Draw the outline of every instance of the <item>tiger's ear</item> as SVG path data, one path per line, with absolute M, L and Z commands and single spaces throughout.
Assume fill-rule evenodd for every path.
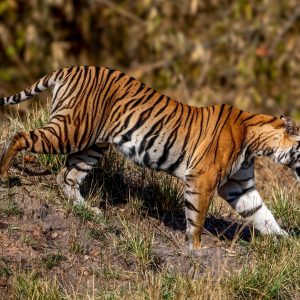
M 298 141 L 300 141 L 300 128 L 298 124 L 291 118 L 286 116 L 281 116 L 280 118 L 283 120 L 284 124 L 285 132 L 295 140 Z

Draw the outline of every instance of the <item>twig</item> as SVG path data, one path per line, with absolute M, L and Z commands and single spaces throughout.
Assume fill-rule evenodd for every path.
M 145 22 L 134 14 L 125 9 L 121 7 L 117 4 L 112 1 L 106 0 L 90 0 L 90 3 L 93 3 L 107 6 L 111 8 L 117 12 L 119 14 L 143 26 L 146 26 L 146 22 Z
M 180 246 L 174 238 L 172 238 L 165 232 L 160 228 L 159 227 L 157 224 L 151 222 L 158 231 L 164 235 L 167 239 L 171 241 L 173 245 L 177 248 L 180 248 Z

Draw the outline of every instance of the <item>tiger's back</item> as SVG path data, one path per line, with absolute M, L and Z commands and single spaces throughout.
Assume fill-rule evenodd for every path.
M 191 107 L 176 101 L 158 92 L 135 79 L 119 71 L 106 68 L 79 66 L 60 70 L 46 76 L 25 92 L 27 97 L 39 92 L 50 83 L 54 83 L 53 95 L 49 123 L 43 132 L 30 133 L 34 141 L 30 151 L 39 153 L 43 152 L 52 153 L 72 153 L 83 150 L 93 145 L 106 142 L 115 144 L 123 154 L 139 164 L 177 174 L 181 179 L 184 175 L 184 170 L 189 168 L 189 163 L 193 169 L 197 161 L 193 156 L 197 149 L 212 153 L 213 148 L 218 151 L 217 143 L 212 142 L 225 136 L 226 130 L 231 127 L 226 127 L 229 117 L 233 118 L 241 111 L 226 105 L 204 108 Z M 16 103 L 20 102 L 23 94 L 12 96 Z M 45 141 L 43 147 L 40 147 L 42 137 Z M 227 118 L 224 123 L 223 117 L 228 112 Z M 206 144 L 210 146 L 205 150 Z M 182 164 L 182 170 L 178 170 Z M 221 147 L 225 143 L 220 143 Z
M 59 84 L 54 88 L 51 113 L 49 123 L 58 134 L 64 138 L 57 140 L 56 149 L 62 149 L 67 153 L 77 152 L 87 148 L 94 144 L 109 143 L 116 145 L 123 154 L 140 165 L 144 165 L 154 169 L 164 170 L 183 179 L 189 166 L 193 169 L 198 162 L 193 154 L 209 145 L 203 152 L 216 153 L 212 162 L 216 163 L 218 148 L 216 141 L 226 135 L 225 131 L 231 128 L 226 126 L 229 117 L 233 118 L 241 111 L 226 105 L 204 108 L 191 107 L 176 101 L 156 91 L 124 73 L 110 69 L 94 67 L 76 67 L 62 70 L 63 74 Z M 229 113 L 227 119 L 223 120 L 225 114 Z M 232 133 L 227 138 L 227 144 L 231 145 L 228 138 Z M 240 145 L 233 145 L 238 150 Z M 59 134 L 55 128 L 62 130 Z M 221 148 L 224 143 L 220 143 Z

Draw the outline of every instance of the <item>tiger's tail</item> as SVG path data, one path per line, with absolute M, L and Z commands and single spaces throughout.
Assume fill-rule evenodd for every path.
M 48 88 L 53 86 L 60 81 L 65 73 L 66 69 L 60 69 L 62 70 L 53 71 L 55 72 L 46 75 L 24 90 L 14 95 L 5 97 L 0 97 L 0 106 L 3 106 L 17 104 L 30 98 L 47 89 Z

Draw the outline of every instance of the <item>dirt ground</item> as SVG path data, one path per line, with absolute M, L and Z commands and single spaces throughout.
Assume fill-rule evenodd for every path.
M 137 229 L 141 231 L 144 239 L 150 236 L 153 260 L 146 267 L 155 270 L 167 269 L 196 279 L 205 271 L 210 270 L 213 275 L 241 268 L 240 258 L 244 250 L 241 241 L 250 239 L 250 228 L 242 226 L 243 222 L 225 204 L 213 206 L 207 218 L 202 238 L 203 249 L 196 253 L 191 253 L 185 241 L 185 223 L 183 210 L 177 210 L 163 215 L 148 211 L 140 210 L 125 201 L 112 201 L 100 202 L 100 195 L 96 193 L 88 211 L 75 211 L 67 199 L 63 198 L 57 187 L 54 175 L 44 170 L 34 158 L 26 157 L 22 156 L 15 161 L 10 172 L 14 179 L 10 188 L 0 187 L 0 299 L 13 298 L 13 287 L 16 273 L 33 272 L 42 277 L 57 278 L 63 290 L 84 294 L 90 290 L 95 292 L 95 286 L 110 288 L 128 281 L 131 277 L 142 265 L 132 252 L 123 247 L 125 236 Z M 273 172 L 283 175 L 276 178 L 276 184 L 293 185 L 291 174 L 280 167 L 268 162 L 258 162 L 257 167 L 257 179 L 260 191 L 264 194 L 269 192 L 267 187 L 263 184 Z M 214 202 L 219 203 L 218 199 Z

